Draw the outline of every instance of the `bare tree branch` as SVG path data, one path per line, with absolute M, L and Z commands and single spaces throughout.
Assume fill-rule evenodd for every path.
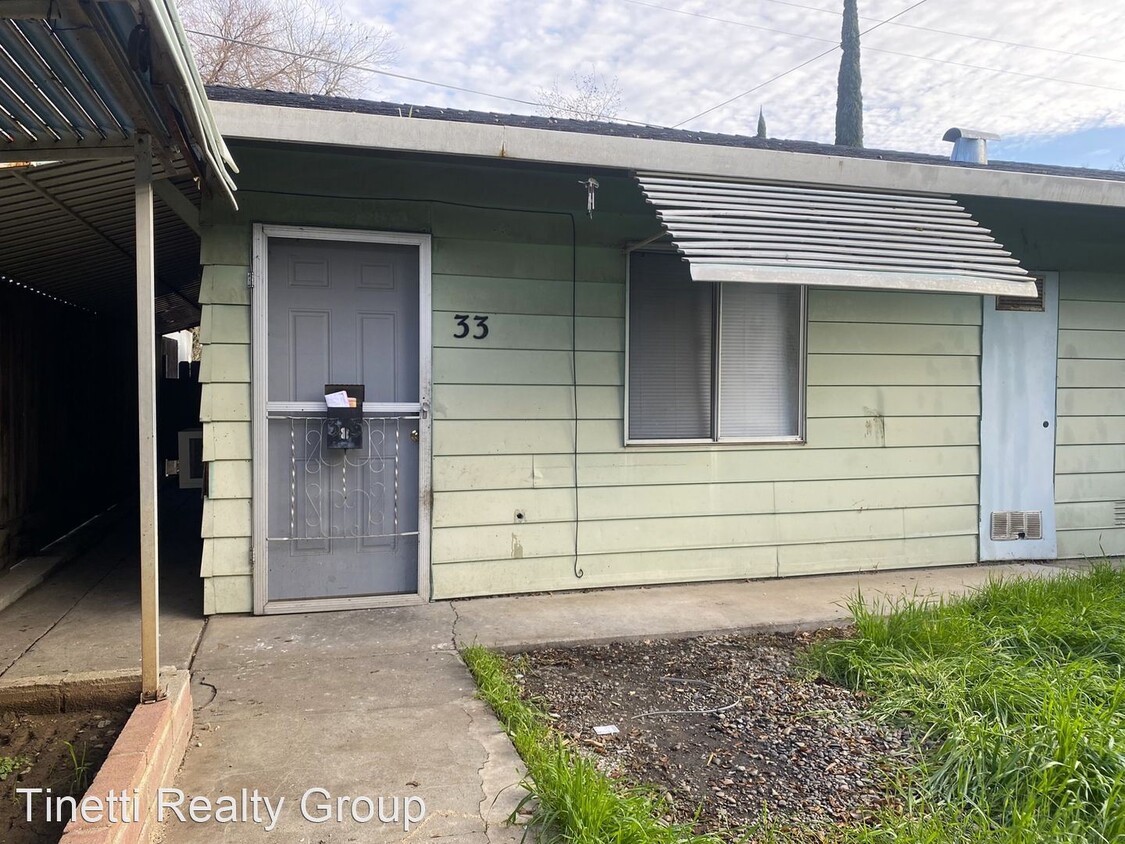
M 266 88 L 291 92 L 334 95 L 356 94 L 368 87 L 368 74 L 353 65 L 383 68 L 394 62 L 398 52 L 390 32 L 352 20 L 339 0 L 180 0 L 179 7 L 204 83 L 253 88 Z
M 571 76 L 569 85 L 564 86 L 556 76 L 550 88 L 540 88 L 536 97 L 540 107 L 540 113 L 555 117 L 586 120 L 611 120 L 616 117 L 622 105 L 622 96 L 616 76 L 608 78 L 598 72 L 594 65 L 587 71 L 575 70 Z

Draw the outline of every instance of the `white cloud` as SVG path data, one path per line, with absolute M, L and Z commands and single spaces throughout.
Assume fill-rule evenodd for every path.
M 418 0 L 392 3 L 381 0 L 353 0 L 354 7 L 371 21 L 393 29 L 402 48 L 396 72 L 533 101 L 538 89 L 594 63 L 602 74 L 618 77 L 624 100 L 622 117 L 670 126 L 750 88 L 830 47 L 840 34 L 839 4 L 830 0 L 791 0 L 820 12 L 762 0 L 650 0 L 654 4 L 806 36 L 802 38 L 649 8 L 622 0 Z M 952 125 L 992 130 L 1006 136 L 1056 135 L 1094 127 L 1125 126 L 1125 58 L 1120 49 L 1120 33 L 1125 31 L 1125 4 L 1115 0 L 1077 0 L 1063 4 L 1028 0 L 929 0 L 897 21 L 908 26 L 885 25 L 863 37 L 865 136 L 867 146 L 937 152 L 948 151 L 940 136 Z M 832 141 L 838 52 L 832 54 L 684 127 L 731 133 L 753 133 L 759 106 L 764 106 L 771 136 Z M 493 111 L 531 111 L 513 103 L 385 78 L 374 80 L 367 97 Z M 910 7 L 914 0 L 861 0 L 862 28 Z M 935 33 L 924 27 L 1048 48 L 1032 49 Z M 1069 56 L 1059 50 L 1117 58 L 1111 61 Z M 1037 76 L 1078 81 L 1095 88 L 1031 78 Z M 951 63 L 1011 71 L 1002 74 Z

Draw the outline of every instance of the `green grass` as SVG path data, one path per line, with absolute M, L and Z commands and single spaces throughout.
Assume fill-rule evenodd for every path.
M 808 656 L 814 668 L 833 681 L 871 694 L 876 715 L 910 724 L 924 736 L 928 752 L 914 779 L 918 789 L 908 810 L 871 828 L 847 831 L 847 838 L 861 842 L 960 842 L 1125 842 L 1125 573 L 1101 564 L 1089 572 L 1045 580 L 994 582 L 970 598 L 945 602 L 903 600 L 890 609 L 856 599 L 851 606 L 858 633 L 853 639 L 821 643 Z
M 617 784 L 596 768 L 593 761 L 577 753 L 550 725 L 544 713 L 523 698 L 504 657 L 477 644 L 462 649 L 461 655 L 476 680 L 481 697 L 491 705 L 526 765 L 528 774 L 525 785 L 533 796 L 534 813 L 532 821 L 541 840 L 568 842 L 572 844 L 719 844 L 719 837 L 696 835 L 688 826 L 663 823 L 653 795 Z

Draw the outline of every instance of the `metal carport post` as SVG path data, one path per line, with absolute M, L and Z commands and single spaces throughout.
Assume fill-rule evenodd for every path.
M 137 131 L 134 142 L 134 199 L 136 270 L 139 478 L 141 604 L 141 671 L 142 701 L 155 701 L 164 696 L 159 674 L 159 568 L 157 484 L 156 403 L 155 239 L 154 235 L 151 136 Z
M 5 57 L 4 84 L 0 86 L 0 162 L 46 162 L 107 157 L 133 161 L 137 337 L 141 593 L 141 682 L 143 702 L 157 700 L 164 694 L 160 686 L 159 637 L 156 411 L 156 295 L 153 154 L 158 154 L 163 174 L 192 173 L 201 191 L 226 198 L 235 208 L 232 173 L 238 172 L 211 115 L 203 83 L 195 67 L 173 0 L 3 0 L 0 4 L 0 55 Z M 173 198 L 173 211 L 183 203 Z

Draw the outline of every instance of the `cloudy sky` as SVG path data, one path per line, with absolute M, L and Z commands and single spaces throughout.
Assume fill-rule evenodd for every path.
M 764 108 L 771 137 L 832 141 L 837 51 L 775 81 L 768 80 L 832 47 L 839 40 L 841 0 L 348 0 L 351 9 L 370 23 L 392 30 L 401 50 L 394 72 L 526 100 L 535 100 L 539 90 L 589 68 L 617 80 L 624 100 L 619 117 L 650 123 L 732 133 L 753 133 L 759 107 Z M 992 157 L 1112 168 L 1125 154 L 1125 2 L 1110 0 L 859 0 L 862 30 L 906 12 L 862 37 L 866 146 L 940 153 L 950 150 L 939 138 L 951 125 L 984 129 L 1004 136 L 992 149 Z M 497 111 L 534 111 L 530 106 L 395 79 L 372 77 L 368 98 Z M 759 89 L 703 116 L 688 119 L 759 84 Z

